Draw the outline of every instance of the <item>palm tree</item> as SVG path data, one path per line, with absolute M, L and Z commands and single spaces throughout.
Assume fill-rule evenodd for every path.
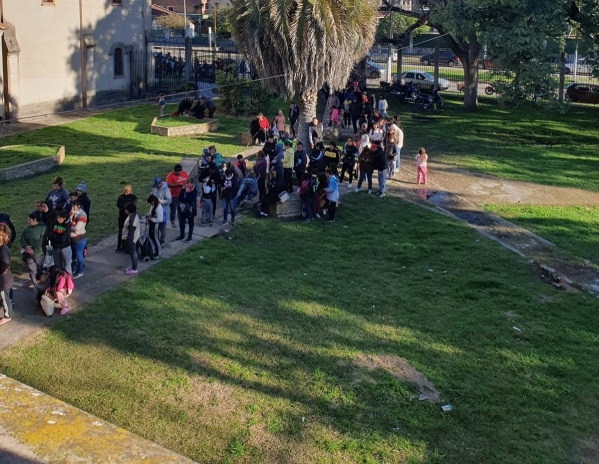
M 372 45 L 376 30 L 376 15 L 378 2 L 374 0 L 233 0 L 233 16 L 236 20 L 233 25 L 232 34 L 241 50 L 255 68 L 265 87 L 286 97 L 298 96 L 300 106 L 299 129 L 300 140 L 307 146 L 309 124 L 316 115 L 317 94 L 326 82 L 333 89 L 343 88 L 356 61 L 363 57 Z

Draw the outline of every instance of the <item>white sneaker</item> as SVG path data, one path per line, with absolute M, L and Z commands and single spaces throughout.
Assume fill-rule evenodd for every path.
M 372 190 L 370 189 L 366 192 L 369 194 L 373 193 L 372 192 Z
M 358 193 L 360 190 L 360 188 L 355 188 L 354 191 L 354 193 Z
M 351 189 L 353 185 L 352 183 L 348 183 L 347 186 L 348 189 Z
M 315 216 L 317 219 L 321 219 L 321 218 L 320 214 L 316 213 Z

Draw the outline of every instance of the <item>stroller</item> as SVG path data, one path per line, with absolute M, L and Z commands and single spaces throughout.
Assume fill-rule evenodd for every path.
M 148 227 L 146 222 L 145 229 L 138 242 L 138 252 L 139 258 L 145 262 L 156 259 L 157 252 L 154 244 L 150 238 L 148 232 Z

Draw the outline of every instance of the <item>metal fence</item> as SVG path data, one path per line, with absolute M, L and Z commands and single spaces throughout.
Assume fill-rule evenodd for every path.
M 435 68 L 435 48 L 415 48 L 404 48 L 401 55 L 392 57 L 402 62 L 392 61 L 391 68 L 391 81 L 399 80 L 398 71 L 401 63 L 401 73 L 409 72 L 434 74 Z M 446 91 L 461 92 L 464 80 L 464 71 L 461 62 L 456 57 L 452 60 L 447 59 L 448 54 L 454 55 L 448 49 L 440 50 L 440 55 L 444 55 L 439 62 L 439 78 L 446 80 L 449 87 Z M 479 63 L 479 93 L 491 93 L 487 90 L 493 87 L 494 83 L 505 79 L 502 75 L 502 69 L 490 59 L 481 59 Z M 592 76 L 589 67 L 575 69 L 568 65 L 566 65 L 565 87 L 573 83 L 590 84 L 599 84 L 599 79 Z M 371 58 L 381 75 L 381 80 L 387 80 L 387 59 L 388 53 L 378 53 Z M 559 81 L 559 71 L 556 63 L 555 67 L 556 71 L 552 76 Z M 379 49 L 387 44 L 382 44 L 375 46 Z

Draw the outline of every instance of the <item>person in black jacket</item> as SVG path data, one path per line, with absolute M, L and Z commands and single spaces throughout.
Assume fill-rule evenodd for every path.
M 198 193 L 194 181 L 190 178 L 188 178 L 185 185 L 181 190 L 179 196 L 179 200 L 178 211 L 180 234 L 175 240 L 182 240 L 185 236 L 185 224 L 188 223 L 188 236 L 187 241 L 191 243 L 194 227 L 194 220 L 197 215 L 197 205 Z
M 72 275 L 71 262 L 72 264 L 71 235 L 71 224 L 68 213 L 64 211 L 57 212 L 56 220 L 53 225 L 49 228 L 48 235 L 49 241 L 52 248 L 52 252 L 55 265 Z
M 303 148 L 302 142 L 297 142 L 296 149 L 294 153 L 294 169 L 297 179 L 298 185 L 301 185 L 305 173 L 307 168 L 307 157 Z
M 386 188 L 387 166 L 387 158 L 383 149 L 380 144 L 376 145 L 373 143 L 371 146 L 371 150 L 373 150 L 374 168 L 378 170 L 378 188 L 377 197 L 384 197 Z
M 56 220 L 56 212 L 53 208 L 52 200 L 45 200 L 41 206 L 41 220 L 48 228 L 52 226 Z
M 341 174 L 339 178 L 339 185 L 343 182 L 346 170 L 348 172 L 349 180 L 347 187 L 350 188 L 352 187 L 353 176 L 354 172 L 354 167 L 356 162 L 357 154 L 357 148 L 353 139 L 349 138 L 346 143 L 343 149 L 344 158 L 343 159 Z
M 278 176 L 277 171 L 273 169 L 269 174 L 269 180 L 267 186 L 269 190 L 268 193 L 262 201 L 261 204 L 261 209 L 260 216 L 264 217 L 268 216 L 268 211 L 271 204 L 276 204 L 279 200 L 279 194 L 285 190 L 285 185 L 283 176 Z
M 221 196 L 223 208 L 223 220 L 222 225 L 227 224 L 227 220 L 229 209 L 231 213 L 231 224 L 235 226 L 236 202 L 236 197 L 239 184 L 237 178 L 232 170 L 226 169 L 224 177 L 221 181 Z
M 127 214 L 126 209 L 127 204 L 136 204 L 137 198 L 133 193 L 132 185 L 128 184 L 123 187 L 123 193 L 119 196 L 117 200 L 116 205 L 119 211 L 118 222 L 118 238 L 116 252 L 126 252 L 122 238 L 123 232 L 123 228 L 125 221 L 129 215 Z

